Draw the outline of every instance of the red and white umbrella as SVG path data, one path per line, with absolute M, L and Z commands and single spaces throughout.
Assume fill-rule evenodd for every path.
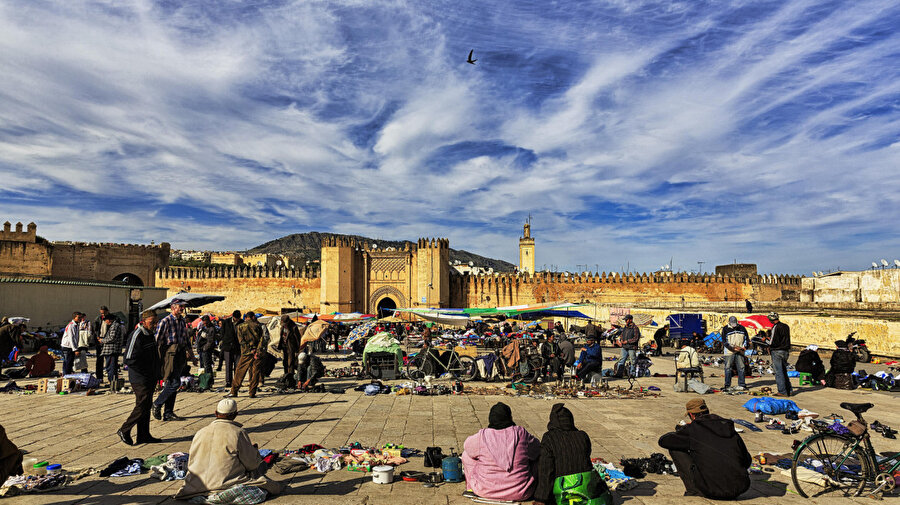
M 752 315 L 738 321 L 739 324 L 743 326 L 748 328 L 752 328 L 758 330 L 766 330 L 770 329 L 774 326 L 767 316 L 763 315 Z

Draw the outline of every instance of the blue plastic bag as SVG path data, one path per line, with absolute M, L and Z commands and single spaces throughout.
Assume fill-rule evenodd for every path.
M 761 412 L 765 414 L 773 415 L 783 414 L 789 412 L 798 412 L 801 410 L 793 401 L 785 399 L 779 399 L 768 397 L 763 397 L 759 398 L 753 398 L 744 404 L 744 408 L 751 412 Z

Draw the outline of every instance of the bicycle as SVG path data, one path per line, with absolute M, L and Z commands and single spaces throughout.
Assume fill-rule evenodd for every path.
M 461 356 L 454 350 L 439 351 L 432 346 L 425 346 L 421 352 L 407 361 L 406 368 L 407 377 L 414 379 L 421 379 L 427 376 L 437 377 L 448 373 L 455 378 L 461 380 L 472 380 L 477 376 L 478 370 L 474 359 L 468 356 Z
M 875 406 L 871 403 L 857 404 L 844 402 L 840 406 L 856 415 L 856 421 L 847 424 L 850 435 L 841 435 L 830 430 L 825 421 L 813 421 L 814 433 L 799 443 L 792 458 L 791 476 L 796 491 L 805 498 L 816 497 L 832 493 L 827 496 L 860 496 L 868 483 L 875 487 L 868 494 L 872 496 L 894 491 L 896 486 L 893 474 L 900 469 L 900 451 L 884 458 L 876 452 L 872 444 L 867 425 L 861 414 Z

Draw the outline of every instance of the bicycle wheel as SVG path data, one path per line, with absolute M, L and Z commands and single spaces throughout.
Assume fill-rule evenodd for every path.
M 435 376 L 435 367 L 434 363 L 430 360 L 426 359 L 420 364 L 419 370 L 423 376 Z
M 456 374 L 458 378 L 464 381 L 475 380 L 478 374 L 478 369 L 474 358 L 467 356 L 459 356 L 459 370 Z
M 791 471 L 792 481 L 797 492 L 806 499 L 823 496 L 857 496 L 861 494 L 868 480 L 875 478 L 862 443 L 854 448 L 855 439 L 831 434 L 818 434 L 807 438 L 794 456 Z

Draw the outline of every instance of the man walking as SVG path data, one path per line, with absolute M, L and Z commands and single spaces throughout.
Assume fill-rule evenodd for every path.
M 241 312 L 235 309 L 231 317 L 222 321 L 221 334 L 220 350 L 222 354 L 225 368 L 225 387 L 231 387 L 233 376 L 240 352 L 240 348 L 237 337 L 237 326 L 241 324 Z M 222 367 L 222 363 L 220 360 L 219 371 Z
M 109 314 L 109 310 L 107 306 L 101 306 L 99 309 L 99 315 L 95 319 L 91 325 L 91 334 L 93 338 L 96 355 L 95 370 L 95 374 L 99 381 L 102 382 L 104 377 L 104 358 L 102 353 L 103 345 L 100 340 L 102 328 Z
M 83 318 L 81 313 L 76 311 L 73 315 L 72 319 L 65 328 L 61 341 L 63 368 L 63 375 L 68 375 L 73 373 L 73 367 L 75 358 L 81 354 L 78 348 L 79 331 Z
M 767 317 L 774 325 L 771 331 L 770 351 L 778 392 L 773 396 L 782 396 L 787 397 L 792 395 L 792 387 L 787 375 L 788 359 L 791 347 L 791 343 L 790 330 L 788 325 L 780 321 L 778 313 L 772 312 Z
M 636 362 L 636 353 L 641 336 L 640 329 L 634 324 L 632 315 L 628 314 L 624 316 L 625 322 L 625 326 L 620 337 L 622 346 L 620 358 L 616 364 L 616 370 L 620 367 L 624 367 L 627 361 L 629 369 L 622 369 L 629 376 L 633 375 L 633 368 Z
M 232 384 L 230 392 L 226 397 L 236 397 L 245 376 L 249 372 L 249 398 L 255 398 L 260 378 L 260 357 L 263 351 L 262 327 L 256 320 L 255 313 L 247 312 L 244 316 L 244 322 L 237 327 L 237 333 L 241 351 L 240 357 Z
M 667 324 L 662 327 L 656 330 L 653 337 L 656 345 L 656 349 L 653 353 L 654 356 L 662 356 L 662 351 L 669 327 L 669 325 Z
M 155 337 L 162 365 L 162 378 L 165 382 L 162 390 L 153 404 L 153 416 L 158 420 L 162 419 L 166 421 L 179 420 L 184 419 L 174 414 L 174 406 L 178 390 L 181 383 L 181 375 L 188 358 L 197 366 L 198 360 L 193 354 L 188 337 L 187 323 L 182 315 L 187 302 L 177 299 L 171 303 L 171 313 L 160 321 L 157 328 Z M 165 416 L 160 412 L 165 405 Z
M 124 333 L 124 327 L 113 314 L 107 312 L 105 316 L 105 320 L 101 323 L 98 335 L 98 340 L 101 346 L 100 356 L 105 360 L 105 369 L 107 378 L 111 387 L 116 379 L 118 379 L 118 360 L 123 345 Z
M 726 325 L 722 329 L 721 333 L 723 344 L 723 351 L 725 358 L 725 378 L 724 389 L 727 390 L 731 388 L 732 370 L 733 363 L 738 373 L 738 382 L 737 391 L 745 391 L 745 380 L 744 353 L 749 344 L 749 336 L 745 327 L 739 324 L 736 316 L 730 316 Z
M 123 361 L 128 367 L 129 382 L 135 395 L 135 406 L 132 412 L 117 432 L 120 440 L 127 445 L 135 444 L 130 434 L 132 428 L 137 427 L 137 444 L 162 442 L 161 440 L 152 436 L 149 431 L 153 394 L 159 377 L 160 359 L 154 334 L 157 324 L 157 319 L 155 311 L 147 310 L 142 313 L 140 325 L 132 332 L 127 343 Z

